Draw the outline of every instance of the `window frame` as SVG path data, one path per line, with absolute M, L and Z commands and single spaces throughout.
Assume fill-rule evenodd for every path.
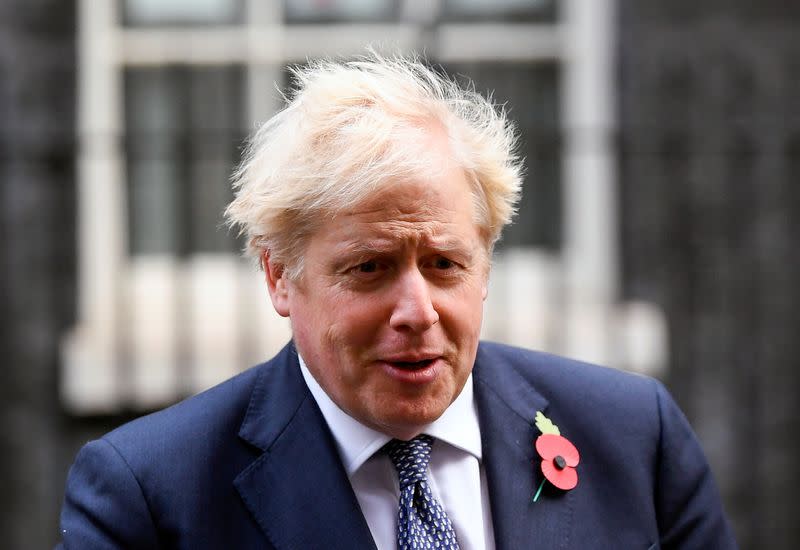
M 104 413 L 126 407 L 150 408 L 194 392 L 232 374 L 245 365 L 217 368 L 210 366 L 195 380 L 186 382 L 177 368 L 160 372 L 158 363 L 144 372 L 122 371 L 119 357 L 130 359 L 125 306 L 136 305 L 136 292 L 130 286 L 131 274 L 170 281 L 162 284 L 176 291 L 213 272 L 226 273 L 256 290 L 261 278 L 232 255 L 205 255 L 180 265 L 169 258 L 132 258 L 128 253 L 124 147 L 113 136 L 124 136 L 123 72 L 129 66 L 241 64 L 246 72 L 245 111 L 248 120 L 266 120 L 279 106 L 274 87 L 285 64 L 332 53 L 325 46 L 336 43 L 336 54 L 360 54 L 367 43 L 391 44 L 402 51 L 423 50 L 442 63 L 469 61 L 555 62 L 559 63 L 562 198 L 562 248 L 558 254 L 543 250 L 503 251 L 506 259 L 498 258 L 494 287 L 514 276 L 502 263 L 527 265 L 543 278 L 541 288 L 558 288 L 558 319 L 552 306 L 510 340 L 600 362 L 621 364 L 618 334 L 609 332 L 608 322 L 619 288 L 616 213 L 617 194 L 612 141 L 615 129 L 614 49 L 616 0 L 560 0 L 555 23 L 445 22 L 435 25 L 410 18 L 393 22 L 313 24 L 284 22 L 281 0 L 245 0 L 243 25 L 197 26 L 123 26 L 120 0 L 79 0 L 78 157 L 78 320 L 63 340 L 61 397 L 65 408 L 77 414 Z M 257 352 L 270 353 L 291 336 L 286 322 L 260 311 L 234 330 L 244 330 L 265 341 Z M 656 329 L 650 364 L 665 362 Z M 166 342 L 161 358 L 168 363 L 177 353 Z M 400 13 L 411 13 L 416 0 L 402 0 Z M 658 325 L 659 317 L 653 313 L 644 324 Z M 254 333 L 265 326 L 272 327 L 266 336 Z M 498 315 L 487 310 L 486 324 Z M 530 300 L 547 298 L 534 292 Z M 522 302 L 509 299 L 508 308 Z M 489 326 L 483 335 L 495 336 Z

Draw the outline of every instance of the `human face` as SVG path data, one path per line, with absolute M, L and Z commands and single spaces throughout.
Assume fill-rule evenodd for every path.
M 472 196 L 463 171 L 451 165 L 431 181 L 398 182 L 359 206 L 324 222 L 309 240 L 304 256 L 304 273 L 298 281 L 284 278 L 279 266 L 268 265 L 267 272 L 271 296 L 277 311 L 290 317 L 295 343 L 314 378 L 340 408 L 364 424 L 396 438 L 410 439 L 439 417 L 460 393 L 472 369 L 477 349 L 488 273 L 487 249 L 473 218 Z

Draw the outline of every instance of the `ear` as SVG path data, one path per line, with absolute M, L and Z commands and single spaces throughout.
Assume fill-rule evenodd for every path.
M 483 277 L 481 290 L 482 300 L 485 301 L 488 295 L 488 288 L 489 280 L 491 273 L 491 263 L 486 267 L 486 271 Z
M 284 317 L 288 317 L 290 312 L 289 303 L 289 296 L 284 266 L 273 262 L 270 257 L 269 251 L 264 251 L 262 255 L 261 260 L 270 297 L 274 308 L 278 314 Z

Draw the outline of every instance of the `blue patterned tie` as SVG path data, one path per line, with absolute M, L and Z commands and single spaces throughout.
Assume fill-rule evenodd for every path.
M 440 503 L 433 497 L 426 476 L 433 440 L 431 436 L 423 434 L 409 441 L 393 440 L 386 447 L 390 458 L 398 472 L 400 489 L 398 535 L 398 550 L 416 550 L 430 549 L 459 550 L 454 530 Z

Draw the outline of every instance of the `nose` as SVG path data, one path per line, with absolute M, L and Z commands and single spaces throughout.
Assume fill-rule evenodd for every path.
M 423 332 L 439 322 L 439 316 L 433 304 L 431 297 L 429 283 L 416 267 L 402 274 L 398 279 L 394 290 L 395 296 L 394 306 L 390 318 L 390 325 L 394 330 L 413 332 Z

